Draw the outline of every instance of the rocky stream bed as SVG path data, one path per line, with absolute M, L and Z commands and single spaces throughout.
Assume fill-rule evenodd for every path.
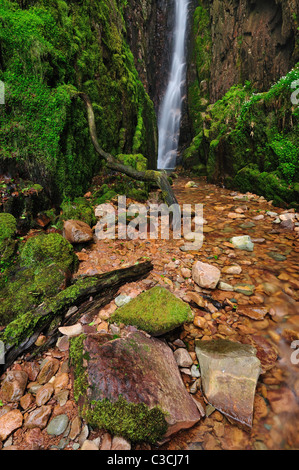
M 299 219 L 295 211 L 274 207 L 262 197 L 252 194 L 242 194 L 208 184 L 203 180 L 180 177 L 174 180 L 174 190 L 180 204 L 203 204 L 203 245 L 195 250 L 186 250 L 186 240 L 132 240 L 128 239 L 100 240 L 95 237 L 77 252 L 80 263 L 75 276 L 94 275 L 129 266 L 149 259 L 154 267 L 146 278 L 121 286 L 115 299 L 102 308 L 81 316 L 76 324 L 60 329 L 60 337 L 55 345 L 36 357 L 24 354 L 1 377 L 0 400 L 0 445 L 3 450 L 47 449 L 82 450 L 140 449 L 145 450 L 271 450 L 299 448 L 299 369 L 295 342 L 299 340 L 299 296 L 298 247 Z M 79 411 L 73 364 L 68 360 L 75 340 L 83 334 L 91 340 L 84 347 L 89 350 L 90 369 L 89 386 L 93 379 L 102 384 L 101 391 L 124 395 L 130 388 L 147 401 L 152 397 L 155 404 L 161 401 L 161 396 L 172 397 L 165 405 L 173 419 L 168 422 L 168 437 L 155 442 L 136 442 L 91 425 Z M 138 332 L 136 327 L 121 321 L 111 322 L 111 318 L 125 305 L 138 300 L 141 293 L 158 287 L 164 289 L 182 301 L 192 314 L 192 318 L 158 336 Z M 236 353 L 225 355 L 230 364 L 222 363 L 221 350 L 217 357 L 211 378 L 200 359 L 205 354 L 214 354 L 200 349 L 202 342 L 213 344 L 212 340 L 240 346 Z M 217 367 L 222 366 L 229 376 L 241 378 L 242 384 L 250 384 L 238 392 L 238 378 L 223 404 L 217 395 Z M 124 361 L 112 370 L 104 359 L 113 356 L 116 350 L 121 351 Z M 143 347 L 144 363 L 143 380 L 135 373 L 140 357 L 140 343 Z M 156 388 L 149 379 L 155 359 L 160 367 Z M 103 359 L 101 367 L 91 369 L 96 352 Z M 236 360 L 244 357 L 246 362 L 239 364 L 241 371 L 235 369 Z M 238 237 L 245 237 L 246 246 L 238 246 Z M 100 335 L 113 341 L 93 342 Z M 124 350 L 125 341 L 131 341 L 131 351 Z M 184 410 L 180 416 L 179 403 L 173 407 L 176 398 Z M 41 345 L 45 338 L 41 334 L 36 343 Z M 132 338 L 139 344 L 133 347 Z M 73 305 L 73 310 L 81 306 Z

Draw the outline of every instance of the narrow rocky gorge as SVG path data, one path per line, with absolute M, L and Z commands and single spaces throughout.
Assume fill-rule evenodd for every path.
M 299 0 L 189 0 L 88 0 L 83 2 L 55 0 L 0 0 L 0 450 L 85 450 L 162 452 L 209 450 L 293 450 L 299 448 L 299 131 Z M 166 120 L 176 125 L 166 129 Z M 165 129 L 166 143 L 160 144 Z

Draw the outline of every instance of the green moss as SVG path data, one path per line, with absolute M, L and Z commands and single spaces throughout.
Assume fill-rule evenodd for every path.
M 64 237 L 57 233 L 51 233 L 47 235 L 43 234 L 28 239 L 21 252 L 20 261 L 22 266 L 35 266 L 39 264 L 48 265 L 55 263 L 61 270 L 73 272 L 77 265 L 77 259 L 72 246 Z
M 83 366 L 83 358 L 84 352 L 83 347 L 83 343 L 86 337 L 84 334 L 71 338 L 70 337 L 69 356 L 69 360 L 70 364 L 74 369 L 74 384 L 73 388 L 75 400 L 78 402 L 80 397 L 86 396 L 87 391 L 88 387 L 88 383 L 86 377 L 85 370 Z
M 6 240 L 13 238 L 15 234 L 17 226 L 16 219 L 11 214 L 7 213 L 0 213 L 0 243 L 3 243 L 5 239 Z
M 15 217 L 8 213 L 0 213 L 0 289 L 7 280 L 7 272 L 13 261 L 13 259 L 16 249 L 16 242 L 14 238 L 17 227 L 17 223 Z
M 124 164 L 130 166 L 134 168 L 138 171 L 145 171 L 147 168 L 147 159 L 141 154 L 133 154 L 127 155 L 121 154 L 117 156 L 118 161 L 119 160 Z
M 88 94 L 93 104 L 100 147 L 113 154 L 126 153 L 141 153 L 150 159 L 156 159 L 157 135 L 154 107 L 138 77 L 133 56 L 126 42 L 125 24 L 122 12 L 123 5 L 115 0 L 85 1 L 40 0 L 16 3 L 6 0 L 0 0 L 1 79 L 6 84 L 6 106 L 0 109 L 0 134 L 1 140 L 0 161 L 11 167 L 15 164 L 36 183 L 43 185 L 47 193 L 59 201 L 65 197 L 75 197 L 84 193 L 92 177 L 100 166 L 100 161 L 93 147 L 88 130 L 85 107 L 74 91 L 79 90 Z
M 144 292 L 124 306 L 119 308 L 109 319 L 110 322 L 123 323 L 126 325 L 132 325 L 153 335 L 161 335 L 181 325 L 185 322 L 192 321 L 193 315 L 189 305 L 179 299 L 173 294 L 163 287 L 157 286 L 148 291 Z
M 136 404 L 127 402 L 121 395 L 116 402 L 111 402 L 107 399 L 100 401 L 93 401 L 90 408 L 83 411 L 83 416 L 91 426 L 101 429 L 106 429 L 114 435 L 119 435 L 124 437 L 133 442 L 148 442 L 154 444 L 164 436 L 167 430 L 167 425 L 163 411 L 158 406 L 150 409 L 144 404 Z
M 164 436 L 167 430 L 167 425 L 164 412 L 157 406 L 151 409 L 144 404 L 136 404 L 127 402 L 121 395 L 116 402 L 112 402 L 106 399 L 89 403 L 86 400 L 88 388 L 88 384 L 86 370 L 83 364 L 83 359 L 88 360 L 84 351 L 84 345 L 85 335 L 81 335 L 70 339 L 70 364 L 73 368 L 74 372 L 74 397 L 77 402 L 84 400 L 84 405 L 80 405 L 80 414 L 88 423 L 92 428 L 105 429 L 114 435 L 120 435 L 134 442 L 143 441 L 154 443 Z

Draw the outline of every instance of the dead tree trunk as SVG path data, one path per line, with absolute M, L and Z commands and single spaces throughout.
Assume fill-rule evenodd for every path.
M 92 104 L 88 96 L 84 93 L 79 92 L 78 95 L 82 100 L 86 106 L 90 136 L 91 136 L 92 142 L 96 152 L 105 160 L 108 168 L 118 172 L 123 173 L 132 178 L 143 182 L 154 183 L 161 189 L 163 198 L 167 205 L 170 206 L 178 203 L 175 195 L 168 180 L 167 173 L 164 171 L 156 171 L 152 170 L 142 171 L 136 171 L 133 167 L 125 165 L 120 162 L 110 154 L 104 151 L 100 146 L 97 138 L 97 134 L 94 114 Z
M 73 324 L 77 321 L 79 317 L 85 313 L 102 307 L 111 301 L 115 296 L 119 288 L 123 285 L 146 277 L 153 268 L 152 262 L 148 261 L 133 266 L 94 276 L 86 277 L 78 280 L 72 285 L 68 287 L 56 296 L 44 302 L 31 313 L 31 321 L 28 315 L 28 322 L 20 338 L 7 339 L 5 342 L 5 364 L 0 367 L 0 375 L 19 357 L 33 347 L 38 337 L 42 333 L 48 337 L 47 344 L 42 347 L 51 345 L 59 334 L 58 327 Z M 70 307 L 77 306 L 78 308 L 72 315 L 66 315 Z M 52 320 L 55 320 L 55 326 L 51 327 Z M 83 309 L 79 308 L 82 304 Z

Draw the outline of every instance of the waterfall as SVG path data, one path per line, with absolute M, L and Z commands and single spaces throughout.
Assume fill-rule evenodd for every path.
M 165 95 L 162 102 L 161 110 L 158 121 L 159 140 L 158 151 L 158 169 L 172 169 L 176 167 L 177 153 L 180 132 L 181 114 L 182 105 L 186 75 L 185 50 L 185 41 L 187 25 L 188 11 L 189 0 L 175 0 L 175 14 L 174 37 L 174 41 L 170 74 L 169 81 Z

